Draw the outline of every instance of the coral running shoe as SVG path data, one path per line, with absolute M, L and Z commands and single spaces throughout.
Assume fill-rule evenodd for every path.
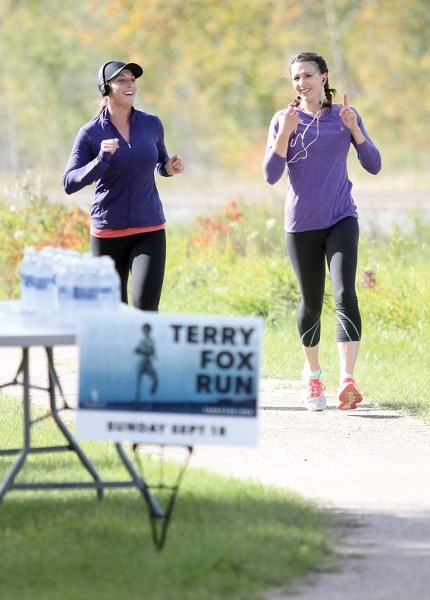
M 357 386 L 353 378 L 348 377 L 344 379 L 340 386 L 338 390 L 338 397 L 339 401 L 338 410 L 344 410 L 355 409 L 362 400 L 362 395 Z
M 315 379 L 307 378 L 304 383 L 305 395 L 305 404 L 308 410 L 315 412 L 319 412 L 323 411 L 326 407 L 326 398 L 324 393 L 325 387 L 320 379 Z

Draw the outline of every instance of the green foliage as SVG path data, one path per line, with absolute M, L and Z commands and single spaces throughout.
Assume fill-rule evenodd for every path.
M 362 272 L 373 272 L 374 286 L 368 287 L 364 277 L 361 283 L 360 302 L 363 310 L 371 315 L 372 322 L 376 325 L 383 323 L 404 332 L 419 332 L 424 330 L 430 321 L 430 305 L 428 301 L 429 288 L 427 271 L 430 252 L 430 227 L 424 223 L 416 223 L 413 237 L 406 237 L 395 227 L 390 238 L 386 244 L 365 243 L 361 255 Z
M 200 248 L 188 253 L 185 245 L 179 241 L 171 243 L 172 252 L 175 257 L 174 264 L 169 264 L 161 309 L 176 312 L 183 312 L 185 307 L 188 312 L 211 314 L 225 314 L 261 316 L 272 321 L 277 320 L 297 302 L 296 286 L 291 272 L 286 266 L 286 260 L 284 256 L 274 257 L 256 256 L 252 250 L 244 256 L 239 256 L 233 253 L 229 245 L 222 250 L 216 245 L 209 248 Z M 190 262 L 193 266 L 190 271 Z
M 61 12 L 56 1 L 48 0 L 25 2 L 5 0 L 0 9 L 0 54 L 3 63 L 0 93 L 5 113 L 0 126 L 0 136 L 2 151 L 0 169 L 22 174 L 26 169 L 36 167 L 47 170 L 48 166 L 63 169 L 79 122 L 95 111 L 91 105 L 96 94 L 90 89 L 97 73 L 89 78 L 87 72 L 88 56 L 85 46 L 95 45 L 93 36 L 95 24 L 91 11 L 85 8 L 86 2 L 67 0 L 61 3 Z
M 265 324 L 263 376 L 297 379 L 301 371 L 303 359 L 295 322 L 299 296 L 296 280 L 284 251 L 281 220 L 277 209 L 269 204 L 230 202 L 222 213 L 197 219 L 194 227 L 177 226 L 168 228 L 168 257 L 165 282 L 160 310 L 167 313 L 253 315 L 263 317 Z M 430 415 L 430 399 L 428 395 L 428 374 L 425 368 L 430 342 L 430 287 L 428 273 L 430 258 L 430 225 L 416 220 L 414 236 L 406 236 L 396 227 L 387 239 L 362 239 L 359 257 L 357 288 L 363 321 L 363 337 L 356 374 L 365 395 L 375 401 L 420 415 Z M 25 246 L 34 244 L 37 248 L 47 245 L 87 249 L 88 237 L 88 215 L 82 210 L 49 204 L 46 196 L 30 177 L 17 184 L 12 198 L 0 204 L 0 217 L 5 235 L 0 251 L 0 267 L 3 275 L 0 293 L 2 299 L 19 297 L 17 267 Z M 336 390 L 338 374 L 338 359 L 334 333 L 336 318 L 330 281 L 327 280 L 322 326 L 321 357 L 326 385 Z
M 426 122 L 430 114 L 430 62 L 429 39 L 430 20 L 427 0 L 382 0 L 357 2 L 352 0 L 328 0 L 324 3 L 272 0 L 171 0 L 167 9 L 164 0 L 104 0 L 64 0 L 59 11 L 54 0 L 24 2 L 4 0 L 0 9 L 0 55 L 2 59 L 2 84 L 0 94 L 5 115 L 0 126 L 0 171 L 24 172 L 28 168 L 63 170 L 77 129 L 92 117 L 101 98 L 95 85 L 99 65 L 113 59 L 138 61 L 144 66 L 144 76 L 139 82 L 140 107 L 160 115 L 166 127 L 168 147 L 184 155 L 188 164 L 194 162 L 205 167 L 217 165 L 248 177 L 259 169 L 270 117 L 294 97 L 290 84 L 283 76 L 289 56 L 301 50 L 316 50 L 326 57 L 330 70 L 330 85 L 338 90 L 338 100 L 348 91 L 352 103 L 362 112 L 367 128 L 378 145 L 396 148 L 395 155 L 386 154 L 384 164 L 416 165 L 416 160 L 427 148 Z M 414 85 L 405 85 L 405 76 L 414 73 Z M 387 30 L 396 44 L 386 44 Z M 410 110 L 419 104 L 419 111 Z
M 172 261 L 168 267 L 167 278 L 162 304 L 174 311 L 183 311 L 183 299 L 187 296 L 187 310 L 202 313 L 246 315 L 262 316 L 273 323 L 279 319 L 298 302 L 298 294 L 292 271 L 288 267 L 282 247 L 276 220 L 270 217 L 269 206 L 259 206 L 257 212 L 246 205 L 242 214 L 235 202 L 231 202 L 222 214 L 198 219 L 192 235 L 171 233 L 170 240 Z
M 262 316 L 265 320 L 265 334 L 263 376 L 295 379 L 300 377 L 303 361 L 295 320 L 299 297 L 296 281 L 279 237 L 280 223 L 274 228 L 268 214 L 275 214 L 269 207 L 242 204 L 239 209 L 244 219 L 235 222 L 231 229 L 223 230 L 228 221 L 224 215 L 198 220 L 192 236 L 184 239 L 184 233 L 171 234 L 170 259 L 161 309 L 166 312 L 187 312 Z M 430 337 L 430 286 L 427 272 L 430 259 L 430 225 L 416 220 L 414 235 L 407 237 L 395 226 L 387 239 L 362 239 L 359 257 L 357 287 L 363 322 L 363 337 L 356 374 L 366 398 L 387 406 L 430 417 L 430 399 L 428 395 L 428 374 L 425 367 Z M 336 390 L 339 376 L 335 336 L 336 316 L 330 281 L 327 277 L 322 324 L 321 359 L 327 389 Z
M 76 207 L 69 208 L 58 205 L 54 207 L 49 203 L 48 197 L 43 190 L 40 182 L 29 172 L 26 177 L 21 180 L 16 180 L 10 192 L 10 196 L 7 201 L 0 199 L 0 220 L 3 232 L 2 244 L 0 250 L 0 267 L 2 275 L 2 285 L 0 291 L 0 299 L 17 298 L 19 290 L 18 266 L 26 246 L 35 246 L 38 250 L 45 246 L 59 246 L 76 249 L 81 252 L 88 249 L 89 233 L 88 235 L 89 219 L 88 214 Z

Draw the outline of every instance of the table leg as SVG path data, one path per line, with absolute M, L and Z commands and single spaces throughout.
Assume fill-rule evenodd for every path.
M 61 387 L 59 385 L 59 380 L 55 370 L 53 356 L 53 350 L 50 346 L 45 348 L 47 356 L 49 379 L 49 387 L 48 385 L 50 404 L 50 410 L 56 424 L 69 444 L 69 449 L 75 452 L 83 465 L 91 475 L 95 482 L 101 483 L 97 488 L 97 495 L 99 500 L 103 500 L 103 495 L 102 482 L 96 470 L 60 417 L 57 407 L 56 402 L 55 385 L 59 386 L 62 395 Z
M 65 400 L 59 379 L 55 368 L 52 347 L 45 347 L 48 366 L 48 388 L 30 385 L 30 367 L 29 348 L 22 347 L 22 359 L 17 373 L 13 381 L 7 385 L 23 384 L 23 441 L 22 448 L 5 450 L 0 450 L 0 455 L 15 454 L 16 458 L 0 486 L 0 503 L 7 492 L 14 489 L 28 490 L 47 489 L 96 488 L 98 499 L 103 500 L 104 488 L 134 487 L 140 490 L 148 506 L 153 519 L 165 519 L 165 514 L 156 499 L 151 493 L 144 479 L 137 471 L 125 452 L 121 444 L 117 443 L 116 448 L 120 459 L 131 477 L 129 481 L 107 481 L 101 480 L 96 470 L 60 416 L 60 410 L 70 408 Z M 84 467 L 91 475 L 93 482 L 19 483 L 14 480 L 24 465 L 28 453 L 50 453 L 64 450 L 75 452 Z M 32 421 L 30 391 L 32 387 L 49 392 L 50 414 L 67 442 L 64 446 L 31 447 L 31 428 L 39 419 Z M 56 387 L 63 399 L 64 405 L 62 409 L 58 409 L 56 399 Z M 22 373 L 22 382 L 18 382 L 18 375 Z
M 49 347 L 44 348 L 47 352 L 49 388 L 40 388 L 49 392 L 50 412 L 57 426 L 67 441 L 67 445 L 63 446 L 31 447 L 31 430 L 32 422 L 31 418 L 30 391 L 31 387 L 30 378 L 29 348 L 22 347 L 22 360 L 16 376 L 12 384 L 16 384 L 20 372 L 22 373 L 23 399 L 23 441 L 22 448 L 18 450 L 2 451 L 3 454 L 13 453 L 17 455 L 15 460 L 0 487 L 0 503 L 8 491 L 15 489 L 48 489 L 52 487 L 64 488 L 69 487 L 87 487 L 84 483 L 69 484 L 65 483 L 49 484 L 38 483 L 30 484 L 23 484 L 15 483 L 15 479 L 26 461 L 27 456 L 31 453 L 48 453 L 63 450 L 74 451 L 83 465 L 90 474 L 94 481 L 93 485 L 96 489 L 98 499 L 102 501 L 104 494 L 103 489 L 104 485 L 96 470 L 60 417 L 56 404 L 55 385 L 59 386 L 59 381 L 53 364 L 53 349 Z
M 4 496 L 13 486 L 15 478 L 24 464 L 31 444 L 31 435 L 30 431 L 31 427 L 30 420 L 30 395 L 29 390 L 30 386 L 29 377 L 29 348 L 23 348 L 22 360 L 18 372 L 21 371 L 23 375 L 23 447 L 19 452 L 14 462 L 0 488 L 0 503 Z M 15 380 L 17 379 L 18 375 L 17 373 Z

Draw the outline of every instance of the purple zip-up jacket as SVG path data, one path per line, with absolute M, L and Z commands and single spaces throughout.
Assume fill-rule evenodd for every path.
M 126 142 L 110 120 L 107 107 L 103 112 L 79 130 L 63 177 L 63 186 L 66 193 L 71 194 L 95 182 L 95 194 L 91 209 L 91 224 L 98 229 L 106 228 L 119 230 L 134 227 L 155 226 L 166 223 L 162 205 L 155 182 L 155 169 L 160 175 L 168 176 L 165 166 L 169 159 L 164 142 L 164 130 L 161 121 L 157 116 L 132 109 L 130 132 L 130 145 Z M 119 148 L 113 155 L 99 150 L 102 140 L 119 138 Z
M 265 180 L 271 185 L 279 181 L 286 169 L 288 180 L 284 223 L 285 231 L 294 233 L 304 231 L 324 229 L 332 226 L 348 216 L 358 218 L 357 208 L 351 195 L 352 185 L 347 173 L 347 157 L 351 144 L 355 147 L 359 161 L 365 170 L 372 174 L 377 174 L 381 168 L 381 155 L 371 140 L 357 111 L 357 122 L 366 140 L 357 146 L 349 129 L 344 126 L 339 113 L 342 105 L 334 104 L 331 110 L 326 112 L 317 120 L 310 115 L 300 111 L 300 122 L 295 132 L 291 135 L 286 158 L 281 157 L 273 149 L 279 126 L 280 116 L 284 114 L 285 110 L 278 111 L 272 119 L 269 130 L 266 153 L 263 164 Z

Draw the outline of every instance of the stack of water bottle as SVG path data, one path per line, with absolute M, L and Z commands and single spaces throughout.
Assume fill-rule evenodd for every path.
M 112 259 L 108 256 L 95 257 L 88 253 L 81 254 L 76 251 L 46 246 L 38 252 L 34 247 L 26 247 L 20 266 L 21 296 L 21 304 L 23 312 L 41 315 L 55 315 L 62 321 L 68 323 L 76 323 L 81 313 L 89 311 L 105 311 L 118 310 L 121 301 L 120 280 Z

